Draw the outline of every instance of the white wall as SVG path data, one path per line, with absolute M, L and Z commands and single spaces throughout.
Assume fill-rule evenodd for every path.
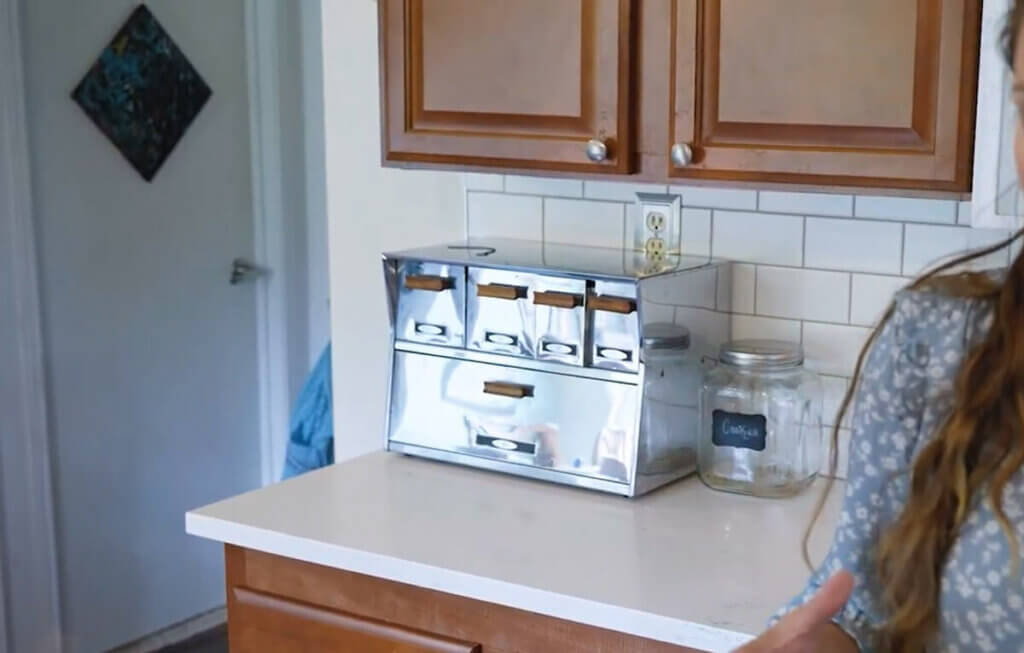
M 380 164 L 380 144 L 377 33 L 377 3 L 370 0 L 325 0 L 323 7 L 327 196 L 329 236 L 334 409 L 336 458 L 340 460 L 382 447 L 387 373 L 388 325 L 380 255 L 382 251 L 464 238 L 464 219 L 460 178 L 457 174 L 383 169 Z

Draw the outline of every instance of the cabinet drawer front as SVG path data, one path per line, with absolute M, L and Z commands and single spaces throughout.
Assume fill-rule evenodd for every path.
M 582 365 L 584 360 L 585 308 L 586 281 L 553 277 L 538 277 L 534 287 L 532 299 L 535 311 L 536 359 L 554 361 L 575 365 Z
M 534 342 L 535 311 L 529 295 L 535 279 L 534 275 L 503 270 L 494 270 L 482 268 L 470 268 L 469 273 L 467 307 L 468 337 L 468 348 L 523 357 L 532 357 L 535 351 Z
M 595 282 L 594 293 L 588 300 L 588 310 L 592 313 L 593 327 L 593 337 L 591 347 L 592 363 L 594 367 L 634 372 L 639 369 L 640 361 L 639 317 L 637 309 L 636 286 L 627 282 Z
M 635 385 L 400 351 L 395 353 L 389 427 L 391 441 L 511 463 L 517 463 L 601 479 L 629 483 L 632 464 L 632 444 L 637 427 L 638 389 Z
M 345 653 L 480 653 L 482 647 L 478 645 L 424 632 L 374 619 L 332 610 L 239 587 L 231 588 L 232 598 L 229 617 L 231 625 L 230 642 L 232 653 L 282 653 L 316 651 Z
M 402 261 L 398 276 L 398 292 L 396 326 L 396 337 L 400 339 L 462 348 L 465 341 L 464 317 L 465 313 L 465 267 L 413 261 Z
M 674 111 L 668 145 L 687 144 L 695 155 L 689 164 L 665 161 L 670 176 L 683 178 L 728 179 L 969 191 L 971 152 L 981 6 L 980 0 L 787 0 L 771 3 L 740 0 L 705 0 L 679 0 L 675 5 Z
M 481 2 L 477 0 L 380 0 L 380 16 L 385 160 L 398 162 L 409 161 L 618 173 L 631 172 L 630 83 L 632 43 L 631 0 L 517 0 L 513 2 Z M 595 138 L 607 145 L 604 158 L 593 158 L 586 145 Z

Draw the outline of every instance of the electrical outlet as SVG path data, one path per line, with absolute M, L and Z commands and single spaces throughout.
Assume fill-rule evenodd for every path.
M 669 220 L 669 207 L 651 207 L 646 214 L 646 223 L 648 230 L 656 234 L 660 234 L 665 228 Z
M 666 244 L 664 240 L 658 237 L 651 237 L 646 241 L 644 251 L 649 259 L 657 261 L 664 260 L 666 253 Z
M 628 213 L 627 234 L 632 234 L 631 248 L 636 251 L 643 252 L 648 259 L 655 262 L 663 262 L 668 256 L 680 254 L 681 244 L 681 198 L 677 195 L 637 193 L 638 206 Z

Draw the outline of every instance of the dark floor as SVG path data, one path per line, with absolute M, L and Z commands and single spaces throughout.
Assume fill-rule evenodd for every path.
M 223 625 L 199 634 L 183 642 L 160 649 L 158 653 L 228 653 L 226 626 Z

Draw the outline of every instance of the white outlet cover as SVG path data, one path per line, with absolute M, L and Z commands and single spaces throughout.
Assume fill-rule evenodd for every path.
M 627 247 L 640 251 L 645 251 L 648 240 L 654 236 L 665 241 L 665 254 L 680 254 L 682 237 L 681 210 L 681 197 L 677 194 L 658 194 L 637 192 L 638 211 L 628 212 L 627 225 Z M 657 232 L 650 229 L 648 225 L 648 216 L 652 211 L 665 214 L 665 227 Z

